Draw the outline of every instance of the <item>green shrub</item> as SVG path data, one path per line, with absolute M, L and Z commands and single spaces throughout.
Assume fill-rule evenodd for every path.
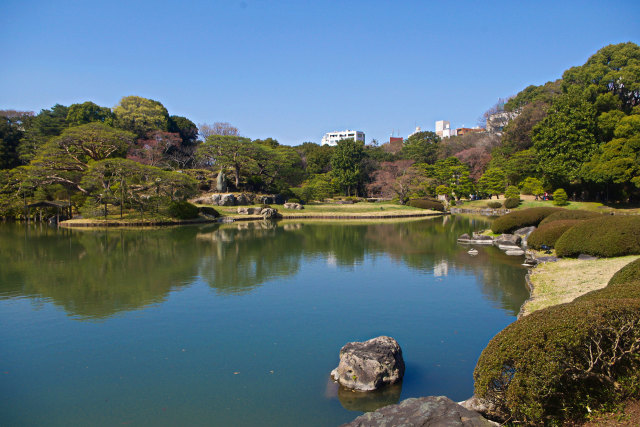
M 186 201 L 180 201 L 176 202 L 171 202 L 168 208 L 168 212 L 170 216 L 175 218 L 184 220 L 189 219 L 193 219 L 198 217 L 198 207 Z
M 268 209 L 266 208 L 270 209 L 272 208 L 271 205 L 266 204 L 262 204 L 260 207 L 263 209 Z
M 557 255 L 563 257 L 575 257 L 581 254 L 586 254 L 601 257 L 610 257 L 640 254 L 640 216 L 602 216 L 602 217 L 585 220 L 565 232 L 557 241 L 555 246 Z
M 205 215 L 214 217 L 216 218 L 220 216 L 219 212 L 213 208 L 208 206 L 204 206 L 202 207 L 198 207 L 199 212 Z
M 504 207 L 507 209 L 512 209 L 516 208 L 520 205 L 520 201 L 519 197 L 514 197 L 516 198 L 507 198 L 504 203 Z
M 427 209 L 434 210 L 442 212 L 445 210 L 443 203 L 437 200 L 422 198 L 424 199 L 412 199 L 407 202 L 407 205 L 410 206 L 423 209 Z
M 594 212 L 582 210 L 567 210 L 569 209 L 556 212 L 548 216 L 540 222 L 539 226 L 555 221 L 562 220 L 585 219 L 603 216 L 601 214 Z
M 640 258 L 628 264 L 615 273 L 612 277 L 608 283 L 608 285 L 624 283 L 631 281 L 640 281 Z
M 491 416 L 511 422 L 546 425 L 583 417 L 590 411 L 614 404 L 637 394 L 637 385 L 640 380 L 640 360 L 635 344 L 640 338 L 640 300 L 627 299 L 611 301 L 596 300 L 576 302 L 549 307 L 518 319 L 493 338 L 480 356 L 474 372 L 475 395 L 493 405 Z
M 568 198 L 567 194 L 564 189 L 557 189 L 553 194 L 553 204 L 557 206 L 564 206 L 568 204 Z
M 289 203 L 296 203 L 301 204 L 301 201 L 297 198 L 291 198 L 286 201 Z
M 562 208 L 548 207 L 537 207 L 509 213 L 499 217 L 492 222 L 492 231 L 499 234 L 508 233 L 520 228 L 530 226 L 537 226 L 544 218 L 561 209 Z
M 506 189 L 505 193 L 505 197 L 506 199 L 513 198 L 519 199 L 520 197 L 520 192 L 516 186 L 510 186 Z
M 492 209 L 497 209 L 502 207 L 502 203 L 497 201 L 491 201 L 487 203 L 487 206 Z
M 542 249 L 542 245 L 546 245 L 550 247 L 555 247 L 556 241 L 569 229 L 582 221 L 580 220 L 562 220 L 560 221 L 556 221 L 540 226 L 530 234 L 527 240 L 527 245 L 532 248 L 537 249 Z

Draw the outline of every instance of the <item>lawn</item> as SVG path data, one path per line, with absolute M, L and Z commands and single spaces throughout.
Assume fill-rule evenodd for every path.
M 620 213 L 629 213 L 640 214 L 640 206 L 636 205 L 631 206 L 627 205 L 615 204 L 606 205 L 598 202 L 571 202 L 567 206 L 562 207 L 568 209 L 578 209 L 604 213 L 609 213 L 613 212 Z M 555 206 L 552 201 L 547 201 L 535 200 L 534 196 L 521 195 L 522 202 L 516 210 L 519 210 L 536 207 Z M 488 208 L 487 203 L 491 201 L 498 201 L 504 204 L 504 196 L 499 199 L 490 199 L 471 201 L 465 201 L 456 205 L 456 207 L 460 207 L 468 209 L 479 209 Z
M 521 313 L 526 314 L 551 306 L 572 301 L 579 296 L 591 291 L 605 287 L 613 274 L 629 263 L 639 258 L 637 255 L 623 257 L 599 259 L 593 260 L 563 259 L 554 262 L 549 262 L 537 265 L 530 274 L 530 278 L 533 285 L 533 291 L 529 300 L 522 306 Z
M 403 215 L 417 215 L 440 214 L 439 212 L 395 204 L 389 202 L 373 203 L 362 202 L 353 204 L 310 204 L 304 205 L 304 210 L 286 209 L 281 205 L 271 205 L 281 214 L 286 217 L 334 217 L 338 218 L 343 217 L 389 217 Z M 221 215 L 236 218 L 246 218 L 248 215 L 239 215 L 237 212 L 237 206 L 213 206 Z M 256 207 L 260 205 L 252 205 Z

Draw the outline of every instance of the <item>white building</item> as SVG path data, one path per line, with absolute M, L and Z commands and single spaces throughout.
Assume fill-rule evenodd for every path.
M 418 133 L 422 132 L 421 128 L 419 126 L 417 127 L 416 128 L 414 132 L 412 132 L 409 136 L 408 134 L 408 138 Z
M 321 145 L 325 145 L 336 146 L 338 141 L 345 139 L 355 139 L 356 141 L 360 141 L 365 142 L 365 136 L 364 132 L 358 131 L 347 130 L 341 131 L 327 133 L 322 137 Z
M 442 138 L 448 138 L 452 136 L 456 136 L 457 134 L 456 129 L 451 129 L 450 124 L 450 122 L 445 120 L 435 121 L 436 134 Z

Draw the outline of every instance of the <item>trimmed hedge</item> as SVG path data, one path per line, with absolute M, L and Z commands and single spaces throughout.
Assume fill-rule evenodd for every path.
M 537 207 L 514 212 L 501 216 L 494 220 L 491 227 L 493 232 L 498 234 L 509 233 L 517 229 L 529 226 L 537 226 L 546 217 L 562 209 L 554 207 Z
M 640 299 L 618 299 L 613 301 L 596 300 L 580 301 L 550 307 L 533 313 L 517 320 L 494 337 L 482 353 L 474 371 L 475 395 L 492 405 L 490 416 L 515 423 L 542 424 L 553 424 L 569 419 L 581 419 L 591 410 L 599 409 L 638 394 L 637 385 L 640 380 L 640 360 L 635 344 L 640 337 Z
M 568 230 L 557 240 L 555 248 L 557 256 L 566 257 L 575 257 L 581 254 L 586 254 L 601 257 L 611 257 L 640 254 L 640 216 L 602 216 L 604 217 L 585 220 Z
M 520 201 L 519 197 L 515 197 L 517 198 L 507 198 L 504 203 L 504 207 L 507 209 L 512 209 L 516 208 L 520 205 Z
M 429 199 L 412 199 L 406 204 L 409 206 L 424 209 L 429 209 L 443 212 L 445 209 L 443 203 L 437 200 Z
M 594 212 L 583 210 L 572 210 L 566 209 L 552 214 L 548 216 L 540 222 L 540 226 L 554 221 L 563 220 L 586 219 L 597 217 L 601 217 L 602 214 Z
M 628 264 L 615 273 L 612 277 L 608 283 L 608 285 L 624 283 L 631 281 L 640 281 L 640 258 Z
M 491 201 L 487 203 L 487 207 L 494 209 L 497 209 L 502 207 L 502 203 L 497 201 Z
M 169 215 L 175 218 L 184 220 L 189 219 L 193 219 L 198 217 L 199 213 L 198 207 L 186 201 L 180 201 L 176 202 L 171 202 L 168 208 Z
M 527 239 L 527 245 L 532 248 L 537 249 L 542 249 L 542 245 L 546 245 L 551 247 L 555 247 L 556 242 L 568 229 L 583 221 L 579 220 L 561 220 L 545 224 L 541 223 L 539 227 L 532 232 Z

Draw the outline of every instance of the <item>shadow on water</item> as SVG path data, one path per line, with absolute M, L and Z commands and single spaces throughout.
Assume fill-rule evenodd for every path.
M 325 257 L 341 269 L 361 263 L 366 258 L 388 257 L 417 271 L 444 277 L 451 269 L 478 276 L 484 295 L 515 315 L 528 294 L 523 284 L 524 269 L 514 268 L 522 261 L 517 257 L 508 257 L 495 248 L 483 248 L 477 257 L 469 257 L 466 248 L 456 244 L 456 236 L 488 226 L 482 219 L 444 216 L 420 221 L 354 224 L 342 223 L 268 222 L 241 222 L 224 225 L 191 226 L 161 229 L 73 230 L 14 224 L 0 224 L 0 298 L 25 297 L 48 300 L 61 307 L 69 314 L 82 319 L 103 319 L 122 311 L 132 310 L 163 301 L 169 292 L 180 289 L 201 278 L 217 293 L 223 295 L 244 295 L 275 278 L 296 276 L 306 259 Z

